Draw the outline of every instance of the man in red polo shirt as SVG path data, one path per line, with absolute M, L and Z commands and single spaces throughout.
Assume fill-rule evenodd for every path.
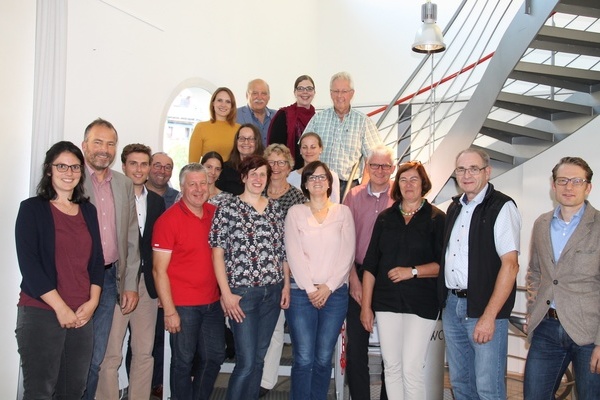
M 179 179 L 181 188 L 182 198 L 164 213 L 156 222 L 152 240 L 155 284 L 164 312 L 165 329 L 171 334 L 170 341 L 172 354 L 171 363 L 171 392 L 174 399 L 209 399 L 222 363 L 225 359 L 224 314 L 220 304 L 220 295 L 213 267 L 208 236 L 215 207 L 207 203 L 208 195 L 208 183 L 206 171 L 202 165 L 193 162 L 182 168 Z M 199 359 L 199 371 L 194 371 L 194 376 L 203 378 L 192 380 L 192 365 L 196 353 Z

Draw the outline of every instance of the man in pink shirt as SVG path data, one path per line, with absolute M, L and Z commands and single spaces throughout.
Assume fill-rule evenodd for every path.
M 347 361 L 346 372 L 348 376 L 348 385 L 352 399 L 359 400 L 370 400 L 370 380 L 368 362 L 369 333 L 363 327 L 360 320 L 362 289 L 362 263 L 369 245 L 374 224 L 376 219 L 380 212 L 390 207 L 394 202 L 390 195 L 392 184 L 390 178 L 395 169 L 393 151 L 384 145 L 377 145 L 371 151 L 367 159 L 366 167 L 369 171 L 370 177 L 369 182 L 352 188 L 346 196 L 344 202 L 350 209 L 354 218 L 356 233 L 356 244 L 355 261 L 349 277 L 350 295 L 346 320 L 348 342 L 346 352 Z M 384 384 L 382 384 L 381 399 L 385 400 L 387 397 Z
M 117 302 L 123 315 L 129 314 L 136 308 L 138 301 L 138 275 L 140 264 L 139 241 L 139 232 L 134 193 L 132 181 L 119 172 L 110 170 L 110 166 L 115 159 L 118 138 L 117 131 L 111 123 L 99 118 L 88 125 L 85 131 L 82 149 L 84 154 L 87 174 L 84 184 L 85 192 L 97 209 L 104 256 L 105 270 L 104 284 L 99 304 L 93 316 L 94 330 L 94 346 L 84 400 L 94 400 L 98 383 L 100 366 L 104 358 L 113 319 L 113 313 Z

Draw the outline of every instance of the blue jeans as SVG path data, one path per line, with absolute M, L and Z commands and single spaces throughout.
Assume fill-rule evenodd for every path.
M 24 388 L 23 399 L 39 399 L 80 400 L 85 388 L 89 365 L 92 354 L 93 338 L 93 324 L 89 322 L 81 328 L 66 329 L 61 327 L 54 311 L 28 306 L 18 307 L 16 335 L 23 373 L 23 382 Z
M 219 301 L 210 304 L 195 306 L 177 306 L 176 309 L 179 315 L 181 323 L 181 331 L 170 335 L 170 341 L 172 353 L 170 370 L 171 374 L 171 380 L 172 400 L 208 400 L 211 394 L 225 356 L 224 321 L 224 314 Z M 198 354 L 198 368 L 195 372 L 193 383 L 191 379 L 194 356 Z
M 253 287 L 240 287 L 231 289 L 232 293 L 241 296 L 239 304 L 246 316 L 240 324 L 230 318 L 230 324 L 234 338 L 236 353 L 236 364 L 230 378 L 226 399 L 233 400 L 258 399 L 265 356 L 281 310 L 280 306 L 282 287 L 281 284 Z
M 98 306 L 95 311 L 93 318 L 94 338 L 93 350 L 91 363 L 88 374 L 86 390 L 82 400 L 94 400 L 98 383 L 100 367 L 105 355 L 111 328 L 114 310 L 117 301 L 118 293 L 116 283 L 117 264 L 113 264 L 113 266 L 105 270 L 104 282 Z
M 582 400 L 598 399 L 600 395 L 600 375 L 591 373 L 590 368 L 591 355 L 595 346 L 593 343 L 581 346 L 575 344 L 563 328 L 558 320 L 544 318 L 532 333 L 531 346 L 528 353 L 525 370 L 524 383 L 524 398 L 528 400 L 553 400 L 563 375 L 570 362 L 572 361 L 576 380 L 577 399 Z
M 454 395 L 457 400 L 469 399 L 496 400 L 506 400 L 505 378 L 508 341 L 508 319 L 495 319 L 495 329 L 492 340 L 484 344 L 477 344 L 473 338 L 473 332 L 479 318 L 467 318 L 467 298 L 460 298 L 449 293 L 446 306 L 443 315 L 443 328 L 445 337 L 450 379 Z
M 315 308 L 310 302 L 306 291 L 299 289 L 292 289 L 290 307 L 286 312 L 293 352 L 293 361 L 291 373 L 291 400 L 316 400 L 326 399 L 331 378 L 332 358 L 335 347 L 348 307 L 348 288 L 345 284 L 330 295 L 324 307 L 320 309 Z

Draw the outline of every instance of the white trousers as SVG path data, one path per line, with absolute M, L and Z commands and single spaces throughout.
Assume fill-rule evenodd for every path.
M 425 374 L 425 362 L 432 333 L 436 325 L 436 321 L 422 318 L 414 314 L 410 314 L 387 312 L 375 312 L 381 349 L 385 370 L 385 382 L 388 398 L 395 400 L 405 400 L 426 399 Z

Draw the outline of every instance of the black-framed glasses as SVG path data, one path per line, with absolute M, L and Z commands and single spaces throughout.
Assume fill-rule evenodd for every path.
M 327 175 L 323 174 L 319 175 L 312 175 L 308 176 L 307 180 L 311 182 L 315 182 L 328 180 L 327 179 Z
M 161 165 L 163 164 L 157 162 L 157 163 L 152 164 L 152 168 L 156 170 L 160 170 L 164 169 L 165 171 L 169 172 L 173 170 L 173 166 L 168 164 L 164 165 Z
M 392 169 L 393 165 L 387 164 L 382 164 L 372 163 L 368 163 L 369 167 L 373 170 L 376 170 L 381 169 L 386 172 L 390 171 Z
M 573 186 L 581 186 L 585 183 L 589 182 L 588 180 L 581 178 L 577 178 L 579 177 L 571 178 L 559 177 L 554 180 L 554 184 L 561 186 L 565 186 L 570 182 L 571 182 Z
M 296 89 L 296 91 L 301 92 L 313 92 L 315 88 L 312 86 L 297 86 Z
M 237 140 L 241 143 L 247 142 L 252 143 L 256 141 L 256 138 L 252 137 L 245 137 L 239 136 Z
M 57 171 L 63 173 L 67 172 L 69 168 L 70 168 L 73 173 L 80 173 L 82 170 L 83 165 L 79 164 L 69 165 L 61 163 L 57 163 L 59 164 L 52 164 L 52 166 L 56 167 Z
M 470 168 L 459 167 L 455 169 L 455 175 L 460 176 L 464 175 L 467 171 L 468 171 L 470 175 L 479 175 L 481 171 L 488 167 L 486 166 L 480 168 L 475 166 L 468 167 Z
M 268 162 L 271 167 L 275 166 L 276 165 L 280 167 L 284 167 L 285 166 L 288 164 L 288 161 L 284 160 L 269 160 Z

